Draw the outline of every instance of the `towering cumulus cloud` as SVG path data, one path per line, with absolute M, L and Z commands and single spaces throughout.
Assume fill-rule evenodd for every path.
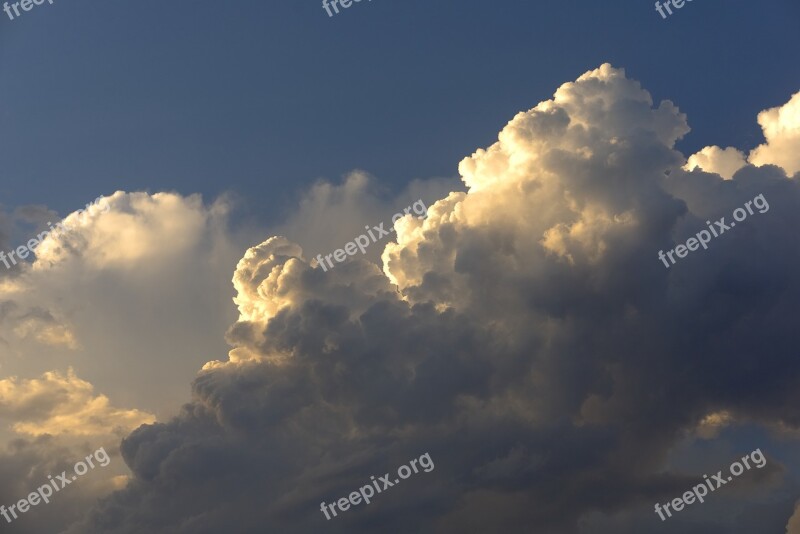
M 800 425 L 800 361 L 797 357 L 799 183 L 778 166 L 746 166 L 731 180 L 701 170 L 683 171 L 687 159 L 673 146 L 689 129 L 685 116 L 669 100 L 655 106 L 649 94 L 620 70 L 604 65 L 559 88 L 552 99 L 512 118 L 493 145 L 463 160 L 458 168 L 469 191 L 453 193 L 430 206 L 426 220 L 407 217 L 397 222 L 397 241 L 385 247 L 382 267 L 357 258 L 327 272 L 310 267 L 299 246 L 276 236 L 249 250 L 234 273 L 239 319 L 229 330 L 230 358 L 208 363 L 193 384 L 193 399 L 173 421 L 140 427 L 123 441 L 122 452 L 134 475 L 126 488 L 101 501 L 70 533 L 151 533 L 478 532 L 597 533 L 606 528 L 590 521 L 627 513 L 627 523 L 608 532 L 654 532 L 652 504 L 681 494 L 696 478 L 666 468 L 669 450 L 688 433 L 708 433 L 708 423 Z M 657 250 L 671 247 L 760 193 L 770 202 L 771 210 L 668 270 L 657 260 Z M 327 522 L 318 507 L 427 451 L 436 461 L 436 471 L 406 480 L 370 503 Z M 762 481 L 736 483 L 740 492 L 755 491 L 775 478 L 766 468 Z M 702 532 L 726 532 L 710 513 Z M 792 506 L 777 520 L 786 526 Z M 768 143 L 783 147 L 784 139 L 769 138 Z

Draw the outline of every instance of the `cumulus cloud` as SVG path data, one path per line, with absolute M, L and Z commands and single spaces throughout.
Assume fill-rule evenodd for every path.
M 790 174 L 800 172 L 800 155 L 797 148 L 800 141 L 800 92 L 797 92 L 785 105 L 762 111 L 758 116 L 758 121 L 763 130 L 767 142 L 755 148 L 749 155 L 749 161 L 755 165 L 773 164 L 783 168 Z
M 61 457 L 80 456 L 80 448 L 103 444 L 111 454 L 118 450 L 119 438 L 142 423 L 154 422 L 154 415 L 138 408 L 120 409 L 115 405 L 144 406 L 167 415 L 183 400 L 189 381 L 198 367 L 225 346 L 224 329 L 236 317 L 229 305 L 232 292 L 226 279 L 253 235 L 263 235 L 264 229 L 231 230 L 226 220 L 231 204 L 226 196 L 207 206 L 198 195 L 185 197 L 172 193 L 117 193 L 100 199 L 62 219 L 44 206 L 23 206 L 8 214 L 0 212 L 0 242 L 7 251 L 43 231 L 44 239 L 32 258 L 0 273 L 0 362 L 3 399 L 0 416 L 9 426 L 0 430 L 0 441 L 23 443 L 48 438 L 49 455 L 61 450 Z M 453 184 L 451 179 L 414 183 L 393 198 L 380 191 L 375 180 L 363 173 L 354 173 L 339 186 L 320 182 L 302 197 L 293 221 L 297 229 L 293 237 L 337 247 L 342 243 L 314 233 L 312 224 L 298 224 L 316 212 L 353 221 L 382 219 L 419 198 L 433 200 Z M 129 472 L 121 461 L 121 469 L 109 470 L 84 496 L 79 509 L 88 507 L 88 500 L 125 485 Z M 5 461 L 29 466 L 5 483 L 8 488 L 24 486 L 33 459 L 14 446 Z M 72 368 L 65 374 L 50 369 L 67 366 L 67 361 L 93 380 L 80 379 Z M 36 522 L 40 531 L 53 531 L 52 523 Z M 62 523 L 75 514 L 61 514 Z M 37 458 L 44 465 L 49 465 L 46 456 Z
M 229 305 L 233 293 L 226 279 L 250 241 L 247 235 L 230 227 L 227 219 L 232 204 L 226 196 L 208 205 L 197 195 L 185 197 L 175 193 L 119 192 L 87 203 L 87 208 L 70 213 L 61 221 L 45 208 L 16 209 L 13 222 L 24 218 L 36 226 L 23 233 L 18 224 L 8 226 L 9 241 L 25 242 L 29 236 L 49 232 L 35 250 L 35 257 L 18 264 L 13 272 L 0 279 L 0 337 L 6 341 L 0 352 L 3 374 L 29 378 L 72 365 L 76 372 L 104 392 L 110 392 L 115 402 L 159 413 L 175 413 L 184 399 L 193 373 L 205 362 L 226 348 L 224 331 L 236 315 Z
M 194 381 L 191 400 L 174 419 L 138 428 L 122 442 L 122 453 L 133 474 L 126 488 L 107 497 L 67 532 L 149 533 L 262 532 L 374 532 L 389 523 L 396 532 L 537 532 L 546 534 L 588 532 L 616 513 L 636 515 L 625 531 L 657 530 L 652 503 L 671 499 L 696 483 L 698 472 L 670 467 L 670 452 L 691 433 L 712 437 L 733 420 L 795 428 L 800 425 L 800 368 L 796 356 L 800 261 L 798 241 L 800 186 L 779 167 L 744 167 L 732 179 L 710 172 L 682 170 L 687 159 L 673 147 L 689 130 L 686 116 L 670 101 L 658 103 L 622 70 L 605 64 L 560 87 L 551 99 L 511 119 L 494 144 L 464 159 L 458 167 L 468 191 L 452 191 L 430 206 L 426 220 L 405 217 L 396 223 L 396 242 L 385 246 L 382 268 L 359 257 L 327 272 L 311 267 L 303 247 L 284 237 L 272 237 L 246 251 L 233 277 L 239 316 L 225 337 L 233 347 L 228 358 L 207 363 Z M 658 250 L 671 247 L 761 193 L 772 208 L 667 271 L 657 257 Z M 427 451 L 437 465 L 425 478 L 410 477 L 369 505 L 356 507 L 327 522 L 318 503 L 332 501 Z M 741 478 L 738 510 L 752 492 L 775 486 L 780 467 Z M 693 524 L 704 532 L 722 532 L 729 520 L 707 504 Z
M 48 481 L 47 475 L 55 477 L 65 470 L 71 472 L 75 462 L 103 446 L 114 462 L 83 477 L 67 492 L 57 495 L 49 505 L 17 520 L 10 531 L 24 533 L 60 531 L 66 522 L 74 520 L 98 498 L 124 486 L 130 472 L 120 458 L 119 443 L 122 437 L 140 425 L 155 422 L 154 416 L 135 409 L 121 409 L 113 406 L 107 396 L 97 393 L 92 385 L 76 376 L 70 368 L 67 373 L 48 372 L 34 379 L 7 378 L 0 380 L 0 420 L 11 428 L 0 432 L 4 437 L 11 432 L 13 436 L 0 454 L 2 485 L 0 489 L 0 504 L 14 504 Z
M 376 226 L 383 222 L 387 230 L 391 228 L 391 217 L 419 200 L 428 205 L 445 196 L 451 191 L 463 189 L 463 185 L 456 179 L 440 178 L 422 181 L 414 180 L 402 191 L 394 195 L 383 189 L 375 178 L 363 171 L 354 171 L 346 176 L 340 185 L 321 180 L 312 186 L 302 197 L 296 210 L 292 212 L 285 223 L 273 229 L 277 233 L 301 245 L 310 259 L 320 254 L 328 254 L 365 232 L 365 226 Z M 384 241 L 367 248 L 366 254 L 360 257 L 379 263 Z
M 0 443 L 9 443 L 2 461 L 9 466 L 3 477 L 2 505 L 17 502 L 62 465 L 70 465 L 102 445 L 115 459 L 111 466 L 87 477 L 66 499 L 14 525 L 13 532 L 54 532 L 63 528 L 98 497 L 123 486 L 131 473 L 119 457 L 119 439 L 141 424 L 155 422 L 154 412 L 174 413 L 185 395 L 192 375 L 210 356 L 226 347 L 222 334 L 235 316 L 227 305 L 232 294 L 223 277 L 234 267 L 248 239 L 227 227 L 228 200 L 224 197 L 208 206 L 197 196 L 185 197 L 172 193 L 117 193 L 93 202 L 63 218 L 44 206 L 22 206 L 9 213 L 0 212 L 0 250 L 9 251 L 38 235 L 44 239 L 30 258 L 0 269 Z
M 744 153 L 734 147 L 721 148 L 717 146 L 708 146 L 689 157 L 685 169 L 690 171 L 696 168 L 712 173 L 716 173 L 727 179 L 732 178 L 734 174 L 748 163 L 758 166 L 771 164 L 783 168 L 789 176 L 800 171 L 800 155 L 797 148 L 800 143 L 800 92 L 797 92 L 785 105 L 762 111 L 757 117 L 767 142 L 752 149 L 746 159 Z
M 98 270 L 105 268 L 128 269 L 159 264 L 184 255 L 202 239 L 206 224 L 210 215 L 197 194 L 186 198 L 176 194 L 166 193 L 147 194 L 143 193 L 126 194 L 119 192 L 102 200 L 102 204 L 91 204 L 86 211 L 70 213 L 62 222 L 64 230 L 51 233 L 36 250 L 36 262 L 32 265 L 35 270 L 52 268 L 54 264 L 68 262 L 70 257 L 76 257 L 87 266 Z M 220 205 L 217 210 L 225 210 Z
M 683 168 L 690 171 L 698 168 L 710 173 L 716 173 L 726 179 L 731 179 L 736 172 L 747 164 L 745 156 L 742 152 L 733 147 L 729 147 L 722 149 L 716 146 L 708 146 L 689 157 L 688 162 Z
M 49 372 L 36 379 L 21 379 L 13 377 L 0 380 L 0 418 L 13 420 L 13 428 L 17 433 L 30 436 L 70 434 L 79 436 L 113 434 L 122 436 L 141 425 L 156 421 L 152 415 L 138 410 L 123 410 L 113 407 L 106 395 L 96 395 L 91 384 L 77 377 L 73 369 L 69 369 L 66 375 L 56 372 Z

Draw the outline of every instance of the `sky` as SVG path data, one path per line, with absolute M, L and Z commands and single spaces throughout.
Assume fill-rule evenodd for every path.
M 0 11 L 0 529 L 13 533 L 369 533 L 535 532 L 544 534 L 727 533 L 800 534 L 800 476 L 797 345 L 800 199 L 800 4 L 789 0 L 689 2 L 664 19 L 649 1 L 478 2 L 362 1 L 330 17 L 319 2 L 180 2 L 94 3 L 53 0 L 12 18 Z
M 519 2 L 437 2 L 376 0 L 329 18 L 318 1 L 264 2 L 241 0 L 230 6 L 217 2 L 145 2 L 59 2 L 40 6 L 0 25 L 0 160 L 3 168 L 0 196 L 3 205 L 44 204 L 64 215 L 98 196 L 118 190 L 171 190 L 213 198 L 230 189 L 249 199 L 250 212 L 268 222 L 279 222 L 299 193 L 320 177 L 335 182 L 353 169 L 364 169 L 395 192 L 412 179 L 456 175 L 455 163 L 477 147 L 487 145 L 512 115 L 550 96 L 554 86 L 604 62 L 624 67 L 651 90 L 656 99 L 671 98 L 691 117 L 692 132 L 679 145 L 691 153 L 710 143 L 739 146 L 755 144 L 761 134 L 752 119 L 759 110 L 778 105 L 798 86 L 800 74 L 793 68 L 800 42 L 796 29 L 800 8 L 790 0 L 711 2 L 695 2 L 664 21 L 647 1 L 592 2 L 576 0 L 530 5 Z

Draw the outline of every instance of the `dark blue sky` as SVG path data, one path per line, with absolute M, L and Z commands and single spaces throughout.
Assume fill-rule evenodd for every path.
M 335 180 L 354 167 L 370 171 L 394 189 L 414 178 L 455 175 L 458 161 L 475 149 L 492 143 L 498 131 L 516 113 L 550 97 L 557 86 L 606 61 L 623 67 L 653 93 L 654 99 L 671 98 L 688 116 L 693 130 L 680 145 L 687 154 L 709 143 L 749 149 L 762 139 L 755 118 L 758 110 L 783 104 L 800 88 L 800 4 L 794 0 L 697 0 L 663 21 L 649 0 L 561 0 L 557 2 L 377 0 L 359 3 L 330 19 L 317 0 L 122 2 L 59 0 L 36 7 L 12 22 L 3 14 L 0 23 L 0 202 L 7 207 L 30 203 L 43 203 L 63 213 L 115 190 L 176 190 L 183 193 L 200 192 L 208 199 L 230 189 L 242 195 L 255 213 L 269 220 L 290 206 L 297 191 L 321 177 Z

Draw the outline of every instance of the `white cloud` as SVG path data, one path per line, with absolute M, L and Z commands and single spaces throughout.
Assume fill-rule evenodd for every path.
M 757 117 L 767 142 L 753 149 L 748 157 L 751 164 L 758 165 L 774 164 L 782 167 L 790 175 L 800 172 L 800 152 L 797 147 L 800 142 L 800 92 L 794 94 L 785 105 L 762 111 Z
M 691 171 L 697 168 L 710 173 L 716 173 L 726 179 L 731 179 L 736 172 L 747 164 L 744 153 L 732 147 L 728 147 L 724 149 L 716 146 L 706 146 L 698 152 L 689 157 L 687 164 L 684 166 L 684 170 Z
M 730 147 L 723 149 L 717 146 L 708 146 L 689 157 L 685 169 L 690 171 L 697 167 L 704 171 L 719 174 L 726 179 L 731 179 L 734 174 L 748 163 L 758 166 L 770 164 L 783 168 L 790 176 L 800 171 L 800 154 L 797 149 L 800 139 L 800 92 L 798 92 L 784 105 L 762 111 L 758 115 L 758 121 L 767 142 L 751 150 L 748 157 L 736 148 Z

